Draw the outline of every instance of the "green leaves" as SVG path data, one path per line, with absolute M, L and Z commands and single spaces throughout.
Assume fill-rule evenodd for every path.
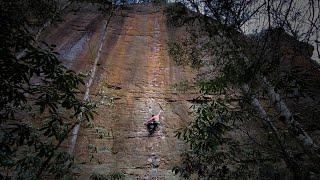
M 94 173 L 90 175 L 90 179 L 93 180 L 109 180 L 109 177 L 105 175 Z
M 190 144 L 191 149 L 196 152 L 207 151 L 214 149 L 218 146 L 222 144 L 224 137 L 224 133 L 230 129 L 229 123 L 231 119 L 231 115 L 226 105 L 224 100 L 218 99 L 208 103 L 204 103 L 200 105 L 196 109 L 195 116 L 196 114 L 195 120 L 188 125 L 188 127 L 177 132 L 176 136 L 183 139 Z
M 54 159 L 54 163 L 55 162 L 52 166 L 49 167 L 49 171 L 51 174 L 55 174 L 55 178 L 58 179 L 72 179 L 70 174 L 69 173 L 69 169 L 72 168 L 74 160 L 73 156 L 66 152 L 58 152 Z
M 206 94 L 216 93 L 220 93 L 220 94 L 226 91 L 228 87 L 228 82 L 225 76 L 220 76 L 216 78 L 208 81 L 200 81 L 198 84 L 198 85 L 200 88 L 200 92 Z
M 56 10 L 55 1 L 40 0 L 42 1 L 30 1 L 26 2 L 22 1 L 6 2 L 0 3 L 1 14 L 0 15 L 2 32 L 0 35 L 0 83 L 2 87 L 0 91 L 0 167 L 4 172 L 1 178 L 14 179 L 39 179 L 43 173 L 54 175 L 57 179 L 66 178 L 73 163 L 73 157 L 67 153 L 59 150 L 60 145 L 68 136 L 73 126 L 78 123 L 79 116 L 85 117 L 85 120 L 92 120 L 94 113 L 95 103 L 88 101 L 84 101 L 79 89 L 84 82 L 85 76 L 77 73 L 64 67 L 53 50 L 54 46 L 44 43 L 37 45 L 32 35 L 27 29 L 30 29 L 30 25 L 35 25 L 42 22 L 48 17 L 56 17 Z M 46 15 L 32 19 L 34 15 L 39 15 L 46 12 Z M 33 6 L 35 2 L 38 6 Z M 26 12 L 24 8 L 29 8 Z
M 40 169 L 41 165 L 41 158 L 37 156 L 31 154 L 27 154 L 26 156 L 17 162 L 16 166 L 15 171 L 17 174 L 16 180 L 17 179 L 21 179 L 19 180 L 26 179 L 36 179 L 36 174 L 39 169 Z
M 175 43 L 168 43 L 169 50 L 168 51 L 169 54 L 173 59 L 177 65 L 183 65 L 187 64 L 187 58 L 185 52 L 185 50 L 184 50 L 182 45 L 178 43 L 174 42 Z
M 184 16 L 185 15 L 188 13 L 188 9 L 182 4 L 180 3 L 174 3 L 176 4 L 171 4 L 166 7 L 165 14 L 166 12 L 167 25 L 170 27 L 178 27 L 184 25 L 185 21 Z
M 178 65 L 183 65 L 181 66 L 189 65 L 193 68 L 199 70 L 205 63 L 205 62 L 204 58 L 207 57 L 208 51 L 207 53 L 205 49 L 198 45 L 198 43 L 200 43 L 198 39 L 199 34 L 194 32 L 192 32 L 190 36 L 185 37 L 185 39 L 180 42 L 169 42 L 168 45 L 168 52 L 173 61 Z M 200 42 L 208 45 L 209 43 Z

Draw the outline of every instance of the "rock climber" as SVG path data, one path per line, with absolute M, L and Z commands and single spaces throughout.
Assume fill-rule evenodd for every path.
M 160 123 L 160 116 L 163 111 L 161 109 L 157 115 L 151 115 L 153 116 L 144 123 L 146 126 L 147 124 L 147 128 L 150 136 L 151 135 L 155 132 L 155 131 L 157 127 Z

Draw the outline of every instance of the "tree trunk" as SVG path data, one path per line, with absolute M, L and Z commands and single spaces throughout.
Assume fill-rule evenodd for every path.
M 294 160 L 290 154 L 287 150 L 284 144 L 285 144 L 281 139 L 280 135 L 276 127 L 272 121 L 268 116 L 262 105 L 260 104 L 259 100 L 255 97 L 251 95 L 249 98 L 250 98 L 251 105 L 252 105 L 254 109 L 258 112 L 259 116 L 264 124 L 271 129 L 271 130 L 274 135 L 279 146 L 281 150 L 282 155 L 287 166 L 292 172 L 297 172 L 295 171 L 299 170 L 299 166 Z M 245 94 L 249 95 L 249 87 L 246 83 L 242 88 Z
M 99 47 L 96 57 L 95 57 L 93 66 L 90 72 L 90 74 L 88 82 L 86 84 L 86 88 L 84 97 L 84 101 L 86 101 L 90 99 L 89 92 L 90 94 L 90 88 L 91 86 L 95 75 L 98 62 L 101 56 L 102 48 L 103 50 L 105 40 L 107 36 L 107 32 L 108 26 L 111 20 L 111 18 L 113 15 L 114 7 L 112 7 L 111 12 L 109 16 L 106 20 L 103 32 L 103 34 Z M 77 123 L 73 129 L 69 149 L 69 153 L 72 154 L 74 153 L 75 148 L 79 131 L 82 120 L 83 118 L 81 113 L 78 119 L 79 122 Z
M 291 132 L 300 142 L 303 145 L 304 149 L 315 154 L 318 159 L 320 160 L 319 151 L 319 147 L 302 127 L 300 123 L 294 120 L 294 118 L 292 114 L 288 108 L 285 103 L 281 98 L 279 94 L 275 92 L 274 88 L 272 86 L 267 80 L 264 76 L 261 80 L 262 84 L 262 85 L 267 93 L 271 101 L 275 106 L 277 110 L 280 114 L 283 119 L 284 119 L 284 123 L 288 126 L 288 128 Z

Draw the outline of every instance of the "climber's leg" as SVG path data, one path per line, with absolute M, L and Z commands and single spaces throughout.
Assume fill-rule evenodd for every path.
M 155 131 L 157 127 L 157 123 L 152 122 L 147 124 L 147 128 L 150 136 L 151 135 L 155 132 Z

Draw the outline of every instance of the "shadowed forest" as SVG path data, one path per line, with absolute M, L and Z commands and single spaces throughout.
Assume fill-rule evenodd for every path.
M 316 180 L 320 178 L 320 0 L 310 0 L 127 0 L 2 0 L 0 4 L 0 117 L 0 180 L 23 179 L 85 179 L 98 180 L 121 179 L 217 179 Z

